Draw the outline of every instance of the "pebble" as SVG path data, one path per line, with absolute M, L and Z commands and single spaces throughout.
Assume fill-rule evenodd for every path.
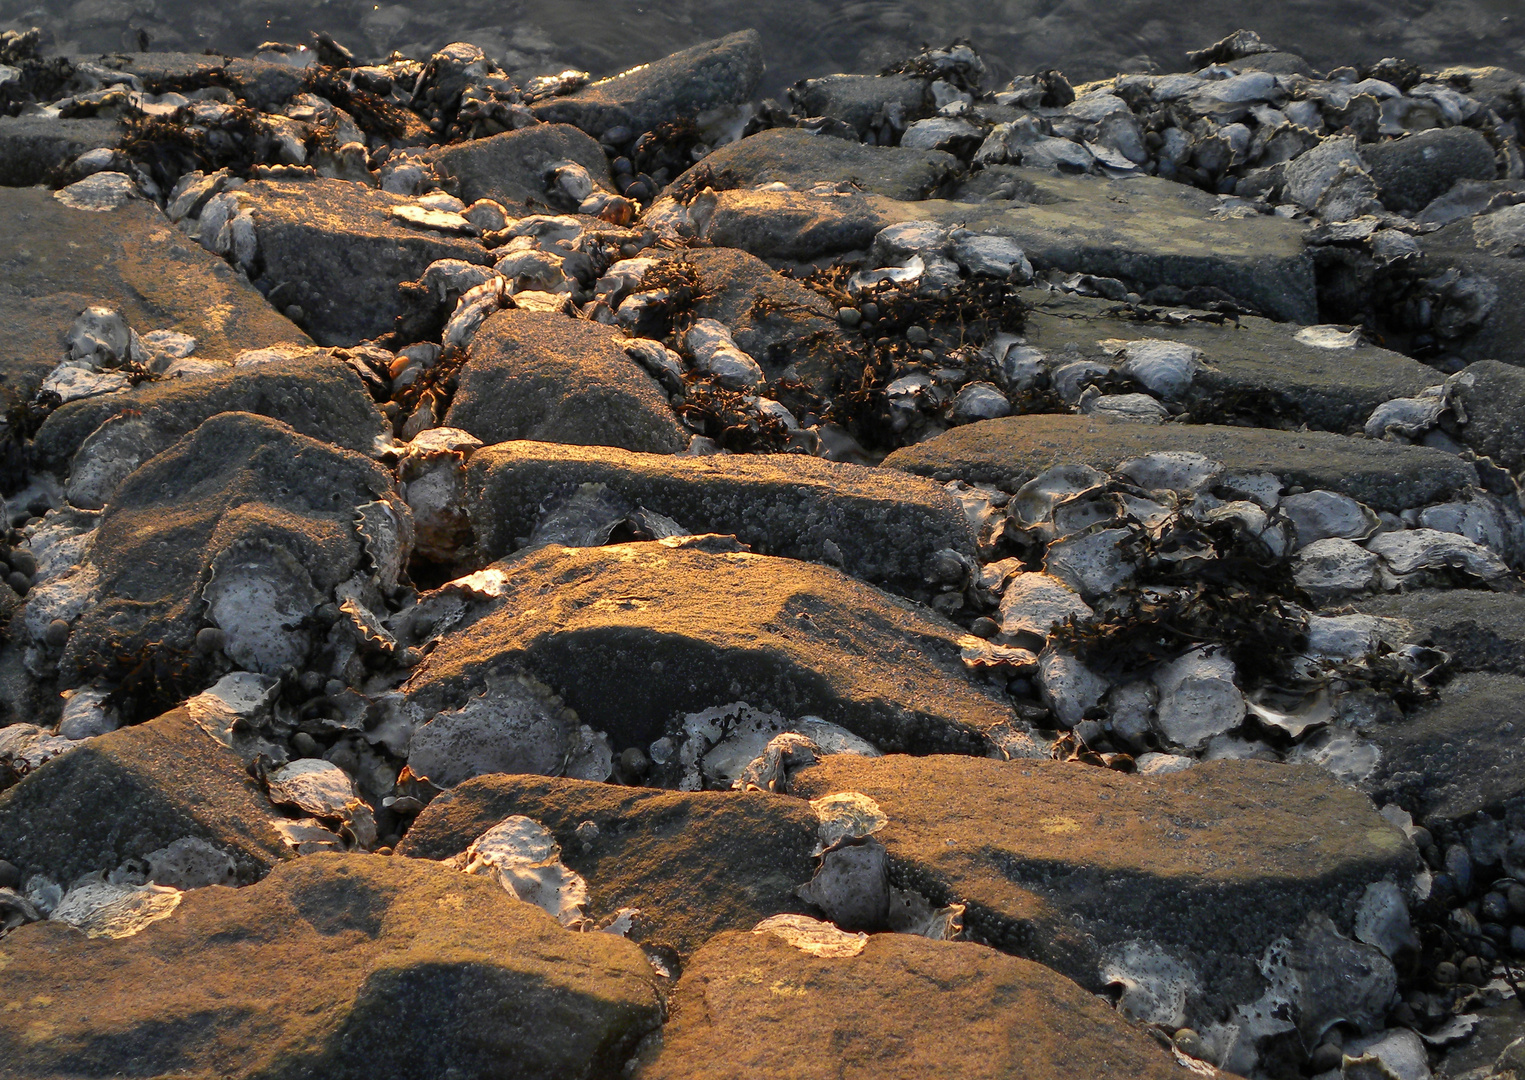
M 1472 860 L 1465 846 L 1458 844 L 1452 844 L 1446 848 L 1444 856 L 1444 865 L 1454 880 L 1458 890 L 1463 896 L 1470 893 L 1473 879 Z
M 863 319 L 862 313 L 858 309 L 847 307 L 838 310 L 838 323 L 845 328 L 852 329 L 860 325 Z
M 973 621 L 970 627 L 971 633 L 980 638 L 987 640 L 996 636 L 1000 631 L 1000 625 L 989 617 L 981 616 Z
M 196 634 L 196 646 L 198 651 L 205 655 L 209 655 L 223 649 L 226 643 L 226 633 L 219 627 L 203 627 Z
M 1525 885 L 1510 884 L 1505 894 L 1511 913 L 1518 917 L 1525 917 Z
M 1457 965 L 1446 960 L 1436 965 L 1433 974 L 1434 982 L 1440 986 L 1454 986 L 1458 980 L 1459 974 Z
M 1459 975 L 1461 981 L 1474 986 L 1481 986 L 1487 981 L 1484 967 L 1481 960 L 1476 956 L 1469 956 L 1460 964 Z
M 22 883 L 22 875 L 20 869 L 7 860 L 0 859 L 0 888 L 19 889 Z
M 7 560 L 12 570 L 20 573 L 29 578 L 35 577 L 37 570 L 36 558 L 31 551 L 25 548 L 17 548 L 10 551 Z
M 1483 918 L 1493 922 L 1502 922 L 1508 918 L 1510 911 L 1510 905 L 1506 896 L 1496 891 L 1486 893 L 1482 900 L 1480 913 Z
M 5 577 L 6 582 L 14 592 L 21 596 L 27 595 L 31 586 L 31 579 L 18 571 L 13 571 Z
M 1313 1051 L 1309 1058 L 1308 1065 L 1308 1071 L 1314 1075 L 1339 1069 L 1341 1065 L 1343 1054 L 1342 1047 L 1331 1042 L 1324 1042 Z
M 299 757 L 308 758 L 321 756 L 321 747 L 313 736 L 305 732 L 297 732 L 292 738 L 292 746 Z
M 44 637 L 46 644 L 54 648 L 61 648 L 68 640 L 71 629 L 70 625 L 66 620 L 59 618 L 51 621 L 47 626 Z
M 1176 1048 L 1182 1053 L 1190 1057 L 1199 1058 L 1203 1055 L 1204 1049 L 1202 1040 L 1198 1032 L 1191 1028 L 1183 1027 L 1176 1032 L 1173 1040 Z

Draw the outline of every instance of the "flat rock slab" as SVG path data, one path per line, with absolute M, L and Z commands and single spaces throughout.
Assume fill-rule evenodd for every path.
M 872 205 L 866 197 L 855 193 L 817 195 L 801 192 L 727 190 L 716 193 L 705 237 L 718 247 L 738 249 L 767 260 L 804 262 L 850 252 L 867 251 L 878 232 L 889 224 L 889 216 Z
M 224 262 L 182 235 L 148 202 L 134 200 L 112 211 L 96 212 L 72 209 L 41 189 L 0 189 L 0 324 L 7 329 L 0 341 L 0 396 L 10 404 L 30 398 L 65 354 L 65 336 L 78 314 L 89 305 L 116 308 L 139 333 L 168 328 L 197 338 L 197 356 L 226 360 L 245 349 L 308 339 L 298 328 L 275 311 L 264 298 Z
M 34 115 L 17 117 L 0 116 L 0 186 L 26 187 L 43 183 L 51 171 L 72 161 L 81 154 L 92 149 L 118 146 L 125 131 L 117 120 L 94 118 L 62 118 Z
M 1440 689 L 1437 701 L 1418 710 L 1401 723 L 1375 726 L 1366 733 L 1383 751 L 1376 775 L 1364 784 L 1380 797 L 1397 802 L 1419 819 L 1441 826 L 1459 824 L 1478 811 L 1489 809 L 1519 810 L 1525 803 L 1525 749 L 1520 736 L 1525 727 L 1525 679 L 1517 675 L 1476 672 L 1461 674 Z
M 898 207 L 882 199 L 869 200 L 896 220 L 928 219 L 1013 238 L 1019 242 L 1035 268 L 1120 278 L 1141 292 L 1164 284 L 1184 289 L 1210 285 L 1272 318 L 1308 324 L 1319 321 L 1313 264 L 1303 245 L 1306 226 L 1268 214 L 1229 219 L 1218 215 L 1219 200 L 1199 189 L 1153 177 L 1113 179 L 1003 166 L 984 172 L 1009 178 L 1017 190 L 1017 199 L 979 202 L 934 202 Z
M 239 200 L 253 219 L 260 260 L 258 279 L 266 293 L 289 286 L 281 295 L 302 308 L 304 326 L 321 345 L 349 345 L 387 333 L 404 309 L 398 283 L 417 280 L 430 263 L 443 259 L 457 259 L 476 264 L 491 263 L 491 256 L 477 239 L 454 236 L 404 223 L 391 215 L 392 208 L 413 200 L 336 178 L 295 181 L 252 181 L 239 190 Z
M 615 447 L 653 453 L 676 453 L 689 443 L 658 383 L 621 348 L 622 334 L 601 324 L 553 313 L 510 310 L 491 315 L 471 340 L 457 391 L 444 423 L 468 431 L 488 444 L 519 439 Z
M 695 117 L 709 110 L 750 102 L 764 69 L 761 42 L 756 30 L 745 30 L 683 50 L 658 61 L 642 65 L 569 94 L 538 103 L 532 108 L 541 121 L 571 124 L 599 138 L 614 128 L 624 127 L 632 138 L 666 122 Z
M 1136 776 L 1063 762 L 891 756 L 873 759 L 832 756 L 794 775 L 789 792 L 809 799 L 852 790 L 873 798 L 889 822 L 876 836 L 888 848 L 892 883 L 922 893 L 932 904 L 965 903 L 965 925 L 976 939 L 1039 961 L 1093 989 L 1101 989 L 1100 965 L 1127 942 L 1151 943 L 1191 970 L 1196 984 L 1189 1011 L 1199 1016 L 1259 997 L 1264 985 L 1255 962 L 1276 938 L 1292 935 L 1310 912 L 1322 911 L 1348 930 L 1355 905 L 1370 882 L 1409 875 L 1418 864 L 1412 845 L 1361 795 L 1317 769 L 1250 761 L 1210 761 L 1170 775 Z
M 693 317 L 719 320 L 730 329 L 737 346 L 757 360 L 771 380 L 788 374 L 829 395 L 839 374 L 832 352 L 850 343 L 837 322 L 835 309 L 819 294 L 775 272 L 763 260 L 745 252 L 723 248 L 695 249 L 684 251 L 681 257 L 693 267 L 703 295 L 692 307 Z
M 891 597 L 825 566 L 745 553 L 712 554 L 657 542 L 588 548 L 548 547 L 493 565 L 502 575 L 501 604 L 470 626 L 446 635 L 405 686 L 410 697 L 433 711 L 460 707 L 491 675 L 523 669 L 553 688 L 584 722 L 608 732 L 616 749 L 650 743 L 684 714 L 741 701 L 762 712 L 820 716 L 888 750 L 984 752 L 986 730 L 1012 721 L 1010 708 L 992 691 L 966 677 L 960 656 L 961 629 L 917 605 Z
M 527 213 L 547 210 L 547 176 L 552 167 L 570 161 L 583 165 L 598 186 L 613 191 L 608 159 L 595 139 L 568 124 L 549 123 L 429 150 L 423 156 L 443 177 L 454 183 L 457 196 L 469 204 L 481 199 L 494 199 L 508 208 Z
M 650 967 L 637 947 L 610 934 L 571 934 L 537 907 L 520 902 L 494 881 L 417 861 L 365 855 L 314 855 L 278 868 L 262 883 L 239 890 L 211 888 L 187 893 L 174 914 L 125 939 L 98 942 L 55 922 L 34 923 L 10 935 L 0 948 L 16 1008 L 0 1013 L 0 1045 L 8 1075 L 20 1078 L 117 1074 L 280 1078 L 451 1075 L 499 1078 L 615 1077 L 637 1041 L 660 1023 L 661 1008 Z
M 831 1080 L 892 1075 L 907 1080 L 1073 1080 L 1078 1077 L 1127 1077 L 1142 1080 L 1175 1080 L 1187 1074 L 1165 1050 L 1094 997 L 1045 967 L 971 943 L 933 941 L 910 935 L 874 934 L 857 956 L 814 957 L 768 932 L 722 934 L 698 953 L 677 986 L 659 1052 L 639 1073 L 643 1080 L 715 1080 L 738 1076 Z
M 139 859 L 187 836 L 208 841 L 233 857 L 239 884 L 256 881 L 291 853 L 269 822 L 280 816 L 245 771 L 239 758 L 207 734 L 184 709 L 177 709 L 151 721 L 89 739 L 83 745 L 43 764 L 0 795 L 0 856 L 18 866 L 25 875 L 40 874 L 65 887 L 83 874 L 114 871 L 127 859 Z
M 1109 316 L 1117 304 L 1062 293 L 1025 290 L 1022 298 L 1032 305 L 1023 332 L 1029 344 L 1053 355 L 1110 362 L 1111 356 L 1099 343 L 1105 340 L 1164 340 L 1199 348 L 1204 369 L 1197 373 L 1183 399 L 1194 421 L 1247 422 L 1269 427 L 1309 427 L 1316 430 L 1358 434 L 1375 406 L 1394 398 L 1411 396 L 1444 380 L 1439 372 L 1406 356 L 1371 346 L 1341 349 L 1318 348 L 1295 340 L 1296 328 L 1250 316 L 1220 325 L 1199 320 L 1176 326 L 1155 322 L 1146 323 Z
M 1474 466 L 1442 451 L 1320 432 L 1292 432 L 1270 429 L 1178 424 L 1148 425 L 1103 418 L 1048 414 L 1003 418 L 958 427 L 925 442 L 890 453 L 883 465 L 942 480 L 961 479 L 974 483 L 990 483 L 1012 492 L 1040 473 L 1060 463 L 1079 462 L 1107 471 L 1130 459 L 1157 451 L 1194 451 L 1235 470 L 1266 471 L 1279 475 L 1285 485 L 1342 492 L 1379 510 L 1394 512 L 1435 502 L 1478 482 Z
M 1403 620 L 1413 628 L 1411 641 L 1439 648 L 1450 655 L 1453 670 L 1487 672 L 1525 676 L 1525 596 L 1474 590 L 1421 590 L 1375 598 L 1358 603 L 1355 608 L 1362 613 Z
M 1492 301 L 1491 312 L 1476 331 L 1458 340 L 1445 342 L 1446 350 L 1466 360 L 1495 360 L 1515 366 L 1525 366 L 1525 310 L 1516 299 L 1525 293 L 1525 260 L 1490 251 L 1479 242 L 1473 226 L 1495 215 L 1462 218 L 1419 240 L 1428 272 L 1438 275 L 1448 268 L 1456 268 L 1465 278 L 1476 279 L 1476 284 Z
M 325 358 L 309 359 L 286 359 L 209 374 L 143 384 L 125 392 L 80 399 L 65 404 L 49 415 L 32 442 L 33 461 L 45 467 L 64 468 L 94 430 L 110 419 L 132 412 L 168 440 L 154 453 L 222 411 L 253 413 L 283 422 L 301 434 L 357 452 L 370 453 L 384 430 L 384 420 L 358 376 L 345 363 Z
M 824 461 L 800 455 L 723 455 L 704 457 L 639 454 L 619 450 L 512 441 L 476 452 L 468 467 L 468 509 L 480 552 L 489 560 L 509 553 L 528 539 L 543 511 L 568 498 L 581 484 L 601 484 L 619 502 L 652 510 L 674 519 L 691 533 L 730 533 L 759 553 L 837 565 L 852 576 L 871 581 L 922 585 L 932 554 L 947 547 L 973 556 L 975 538 L 963 509 L 943 488 L 929 481 L 908 480 L 903 473 Z
M 818 820 L 806 804 L 759 792 L 669 792 L 566 779 L 496 774 L 470 779 L 435 799 L 418 817 L 398 848 L 398 855 L 442 860 L 464 852 L 472 841 L 510 815 L 528 816 L 551 832 L 562 849 L 562 861 L 588 881 L 588 916 L 598 922 L 612 917 L 621 908 L 639 909 L 629 939 L 686 958 L 718 932 L 749 928 L 770 915 L 807 910 L 792 890 L 812 877 Z M 578 827 L 591 820 L 597 833 Z
M 961 164 L 956 157 L 941 151 L 872 146 L 794 128 L 773 128 L 719 148 L 673 182 L 669 190 L 683 190 L 692 185 L 737 188 L 749 188 L 780 181 L 798 190 L 819 183 L 851 183 L 865 191 L 894 200 L 912 201 L 926 198 L 959 172 Z
M 116 490 L 74 574 L 77 587 L 89 587 L 91 601 L 76 619 L 59 668 L 66 686 L 115 670 L 125 657 L 138 657 L 145 650 L 188 654 L 198 630 L 209 621 L 203 590 L 224 566 L 235 580 L 248 580 L 247 618 L 273 604 L 301 619 L 366 564 L 366 544 L 356 526 L 357 508 L 393 496 L 394 477 L 370 459 L 303 436 L 275 420 L 244 413 L 222 413 L 136 469 Z M 250 642 L 247 657 L 234 641 L 246 627 L 227 610 L 220 625 L 230 636 L 229 653 L 251 668 L 279 666 L 273 658 L 305 639 L 305 631 L 275 646 L 272 634 Z M 251 585 L 255 578 L 267 582 L 268 594 Z

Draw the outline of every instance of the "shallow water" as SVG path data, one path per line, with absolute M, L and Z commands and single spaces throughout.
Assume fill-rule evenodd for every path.
M 606 75 L 697 42 L 749 26 L 761 31 L 769 66 L 765 92 L 776 93 L 799 77 L 837 71 L 873 71 L 921 46 L 966 36 L 980 48 L 997 77 L 1056 66 L 1078 81 L 1124 70 L 1180 70 L 1186 53 L 1245 25 L 1257 30 L 1267 42 L 1303 55 L 1318 69 L 1400 55 L 1428 66 L 1497 64 L 1525 71 L 1525 0 L 1268 0 L 1242 5 L 1219 0 L 687 0 L 416 0 L 80 0 L 0 0 L 0 28 L 43 27 L 54 51 L 95 52 L 138 49 L 141 30 L 155 49 L 247 53 L 264 40 L 305 41 L 310 30 L 327 30 L 363 58 L 396 50 L 421 56 L 454 39 L 476 42 L 516 74 L 527 75 L 571 66 Z

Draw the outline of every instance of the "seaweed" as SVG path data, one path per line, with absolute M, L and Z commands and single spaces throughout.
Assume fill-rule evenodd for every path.
M 134 650 L 118 649 L 109 669 L 116 674 L 117 685 L 107 694 L 102 703 L 105 710 L 117 712 L 124 724 L 134 724 L 154 718 L 184 702 L 211 682 L 214 674 L 209 659 L 192 651 L 168 647 L 159 642 L 149 642 Z
M 757 413 L 753 397 L 729 390 L 710 380 L 698 380 L 688 387 L 685 401 L 675 409 L 692 430 L 712 440 L 724 449 L 736 453 L 782 453 L 788 449 L 788 430 L 778 417 Z
M 258 111 L 244 106 L 230 106 L 230 119 L 207 132 L 171 118 L 132 116 L 124 121 L 125 133 L 120 147 L 122 152 L 143 169 L 165 190 L 170 189 L 179 177 L 190 171 L 212 172 L 225 167 L 241 175 L 256 165 L 270 162 L 275 144 L 274 133 Z
M 365 134 L 386 139 L 400 138 L 408 133 L 411 120 L 414 127 L 423 122 L 414 113 L 383 98 L 377 94 L 352 85 L 341 70 L 327 65 L 307 69 L 303 79 L 304 89 L 308 92 L 321 96 L 349 114 Z

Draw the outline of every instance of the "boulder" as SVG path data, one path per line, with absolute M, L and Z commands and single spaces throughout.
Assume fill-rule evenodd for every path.
M 827 117 L 840 121 L 853 129 L 860 139 L 888 112 L 899 110 L 900 127 L 929 115 L 933 111 L 928 90 L 929 78 L 903 73 L 880 76 L 837 74 L 803 80 L 791 89 L 790 95 L 798 111 L 805 117 Z
M 280 816 L 234 754 L 204 731 L 183 707 L 150 721 L 95 737 L 44 764 L 0 795 L 0 855 L 27 875 L 39 874 L 65 887 L 85 873 L 113 871 L 129 859 L 140 859 L 185 837 L 206 841 L 231 856 L 238 885 L 256 881 L 291 853 L 270 822 Z
M 508 816 L 523 815 L 545 826 L 560 846 L 564 863 L 588 881 L 588 917 L 601 924 L 623 908 L 638 909 L 629 939 L 684 960 L 718 932 L 749 928 L 770 915 L 808 910 L 793 890 L 811 878 L 817 827 L 816 815 L 805 804 L 760 792 L 673 792 L 531 776 L 488 775 L 469 780 L 435 799 L 418 817 L 397 850 L 400 856 L 440 860 L 462 853 L 472 841 Z
M 36 634 L 55 616 L 74 623 L 59 667 L 65 686 L 76 686 L 94 676 L 118 676 L 154 653 L 167 663 L 183 661 L 190 653 L 197 631 L 211 621 L 226 631 L 226 655 L 244 669 L 272 672 L 287 663 L 302 663 L 314 641 L 303 621 L 373 557 L 383 577 L 388 556 L 406 561 L 408 527 L 390 473 L 366 457 L 302 436 L 278 421 L 245 413 L 222 413 L 207 420 L 168 449 L 145 462 L 120 484 L 73 572 L 29 594 L 28 625 Z M 371 539 L 356 524 L 364 512 Z
M 80 448 L 103 423 L 130 415 L 152 436 L 142 440 L 138 464 L 162 450 L 212 416 L 224 412 L 253 413 L 283 422 L 302 435 L 361 453 L 370 453 L 385 429 L 384 420 L 358 376 L 343 362 L 319 357 L 311 360 L 286 359 L 200 376 L 140 384 L 129 391 L 80 399 L 65 404 L 49 415 L 32 443 L 33 461 L 47 468 L 64 469 Z
M 1518 366 L 1493 360 L 1479 360 L 1467 366 L 1464 377 L 1454 384 L 1456 395 L 1466 413 L 1467 422 L 1460 430 L 1461 441 L 1476 452 L 1513 471 L 1525 466 L 1525 372 Z
M 702 457 L 637 454 L 620 450 L 513 441 L 477 451 L 468 468 L 468 509 L 481 555 L 496 559 L 523 545 L 540 518 L 584 484 L 600 484 L 627 512 L 639 506 L 671 518 L 691 533 L 730 533 L 758 553 L 834 564 L 859 579 L 921 587 L 934 553 L 947 547 L 973 557 L 975 536 L 961 507 L 946 491 L 929 481 L 908 481 L 903 473 L 830 462 L 800 455 L 721 455 Z
M 583 722 L 608 733 L 615 750 L 647 744 L 675 728 L 684 715 L 742 701 L 760 713 L 819 716 L 889 750 L 983 752 L 988 730 L 1011 723 L 1011 709 L 1001 694 L 967 676 L 960 657 L 962 630 L 918 605 L 891 597 L 825 566 L 745 553 L 710 553 L 697 546 L 657 542 L 586 548 L 546 547 L 491 566 L 495 599 L 487 614 L 444 635 L 404 687 L 412 706 L 426 716 L 462 706 L 486 684 L 522 671 L 550 686 Z
M 770 931 L 721 934 L 696 954 L 671 998 L 672 1017 L 641 1076 L 646 1080 L 714 1080 L 736 1076 L 785 1076 L 805 1080 L 890 1074 L 906 1080 L 989 1080 L 1019 1076 L 1027 1080 L 1069 1080 L 1084 1076 L 1170 1080 L 1183 1072 L 1168 1052 L 1097 999 L 1045 967 L 973 943 L 935 941 L 911 935 L 879 933 L 865 940 L 845 934 L 847 955 L 815 955 Z
M 450 258 L 485 265 L 493 259 L 478 240 L 439 232 L 404 222 L 391 214 L 394 207 L 413 204 L 411 199 L 338 178 L 294 181 L 253 180 L 237 191 L 239 203 L 253 219 L 258 255 L 255 277 L 262 291 L 283 305 L 300 307 L 302 325 L 323 345 L 349 345 L 388 333 L 405 306 L 397 284 L 418 279 L 431 262 Z
M 0 116 L 0 186 L 27 187 L 44 183 L 51 172 L 68 164 L 81 154 L 96 148 L 115 148 L 123 138 L 123 126 L 116 120 L 92 117 L 80 118 L 63 118 L 44 115 Z
M 65 336 L 81 311 L 96 304 L 117 310 L 139 333 L 163 329 L 185 333 L 197 339 L 197 356 L 227 360 L 241 350 L 306 339 L 300 330 L 278 313 L 223 261 L 185 238 L 149 202 L 133 200 L 109 212 L 94 212 L 69 208 L 43 189 L 0 189 L 0 263 L 11 269 L 0 280 L 0 321 L 7 329 L 0 347 L 0 399 L 7 411 L 36 392 L 45 376 L 65 357 Z
M 1361 613 L 1402 620 L 1410 629 L 1405 640 L 1438 648 L 1450 655 L 1453 670 L 1465 672 L 1489 672 L 1525 676 L 1525 596 L 1468 589 L 1437 589 L 1402 593 L 1363 601 L 1355 607 Z
M 658 61 L 642 65 L 569 94 L 538 102 L 533 108 L 536 116 L 544 122 L 571 124 L 597 138 L 623 126 L 632 138 L 667 122 L 696 117 L 712 109 L 743 104 L 751 99 L 764 68 L 760 38 L 755 30 L 745 30 L 685 49 Z
M 547 172 L 554 166 L 570 160 L 584 167 L 599 187 L 613 191 L 608 159 L 596 140 L 576 128 L 565 124 L 544 124 L 436 148 L 423 155 L 447 181 L 453 183 L 457 196 L 469 205 L 480 199 L 491 199 L 521 213 L 541 212 L 547 207 Z
M 623 337 L 611 327 L 554 313 L 508 310 L 490 316 L 471 340 L 455 397 L 445 420 L 446 425 L 465 430 L 487 443 L 521 439 L 599 446 L 614 446 L 650 453 L 675 453 L 685 448 L 688 441 L 657 382 L 619 346 Z
M 870 146 L 796 128 L 771 128 L 715 150 L 673 182 L 668 191 L 689 191 L 724 180 L 724 187 L 747 188 L 780 181 L 796 191 L 820 183 L 850 182 L 865 191 L 893 200 L 910 201 L 923 199 L 954 177 L 962 167 L 958 159 L 942 151 Z
M 1224 218 L 1217 197 L 1190 186 L 1146 175 L 1118 179 L 1008 166 L 986 168 L 951 195 L 952 201 L 895 206 L 874 198 L 869 201 L 900 220 L 925 219 L 1016 239 L 1036 269 L 1119 278 L 1140 294 L 1164 285 L 1184 289 L 1209 287 L 1270 318 L 1308 324 L 1319 321 L 1314 269 L 1303 243 L 1306 225 L 1272 215 Z
M 637 947 L 610 934 L 569 934 L 543 911 L 512 896 L 496 882 L 418 861 L 365 855 L 314 855 L 279 868 L 262 882 L 241 890 L 205 889 L 187 893 L 172 915 L 123 940 L 94 941 L 58 922 L 24 926 L 5 940 L 6 980 L 22 1007 L 0 1013 L 0 1046 L 10 1075 L 20 1078 L 128 1072 L 143 1076 L 185 1073 L 236 1078 L 267 1078 L 455 1075 L 500 1078 L 615 1078 L 638 1041 L 660 1024 L 661 1005 L 650 967 Z
M 1497 177 L 1493 148 L 1480 130 L 1458 126 L 1421 131 L 1395 140 L 1362 145 L 1360 152 L 1378 186 L 1379 197 L 1386 208 L 1393 211 L 1418 211 L 1449 190 L 1460 180 L 1491 181 Z
M 1186 424 L 1147 425 L 1096 417 L 1065 415 L 1030 415 L 989 420 L 959 427 L 919 444 L 893 451 L 883 465 L 938 479 L 994 484 L 1009 492 L 1060 462 L 1076 462 L 1107 471 L 1130 459 L 1158 451 L 1196 452 L 1235 470 L 1272 472 L 1286 485 L 1333 491 L 1350 496 L 1378 510 L 1397 512 L 1435 502 L 1479 483 L 1474 466 L 1444 451 L 1326 433 Z
M 1199 320 L 1173 326 L 1160 322 L 1142 323 L 1115 316 L 1115 303 L 1062 293 L 1027 290 L 1022 297 L 1032 305 L 1023 330 L 1028 344 L 1052 356 L 1114 363 L 1102 341 L 1168 341 L 1199 349 L 1201 366 L 1180 398 L 1193 420 L 1295 428 L 1305 425 L 1316 430 L 1358 434 L 1375 407 L 1392 398 L 1413 396 L 1443 379 L 1434 369 L 1395 352 L 1363 344 L 1348 348 L 1322 348 L 1297 340 L 1297 328 L 1246 315 L 1222 324 Z
M 1427 271 L 1442 300 L 1437 305 L 1436 320 L 1444 349 L 1465 361 L 1492 360 L 1515 366 L 1525 366 L 1525 309 L 1511 299 L 1525 293 L 1525 259 L 1509 255 L 1511 235 L 1519 250 L 1525 251 L 1525 210 L 1513 205 L 1492 213 L 1464 217 L 1418 239 Z
M 860 758 L 837 755 L 793 774 L 789 793 L 812 799 L 850 790 L 872 798 L 889 821 L 875 836 L 888 850 L 890 883 L 922 894 L 931 905 L 965 904 L 964 925 L 973 938 L 1039 961 L 1096 991 L 1116 977 L 1108 968 L 1133 969 L 1140 957 L 1155 956 L 1157 974 L 1174 973 L 1182 1022 L 1198 1028 L 1258 999 L 1266 987 L 1257 964 L 1277 939 L 1295 937 L 1306 918 L 1322 913 L 1348 932 L 1358 903 L 1369 884 L 1387 879 L 1405 881 L 1419 865 L 1414 847 L 1361 795 L 1318 769 L 1253 761 L 1207 761 L 1180 772 L 1142 776 L 1048 760 L 1001 761 L 947 756 Z
M 1373 724 L 1365 733 L 1379 747 L 1381 754 L 1376 773 L 1363 784 L 1379 798 L 1396 801 L 1418 819 L 1437 828 L 1458 825 L 1480 810 L 1503 809 L 1518 814 L 1525 808 L 1525 752 L 1519 735 L 1525 728 L 1525 677 L 1489 672 L 1463 673 L 1441 688 L 1437 701 L 1419 708 L 1400 723 Z
M 729 190 L 716 193 L 705 236 L 714 246 L 739 249 L 769 261 L 810 261 L 854 251 L 867 251 L 877 233 L 888 223 L 887 216 L 873 208 L 865 197 L 851 193 L 824 195 L 796 192 Z

